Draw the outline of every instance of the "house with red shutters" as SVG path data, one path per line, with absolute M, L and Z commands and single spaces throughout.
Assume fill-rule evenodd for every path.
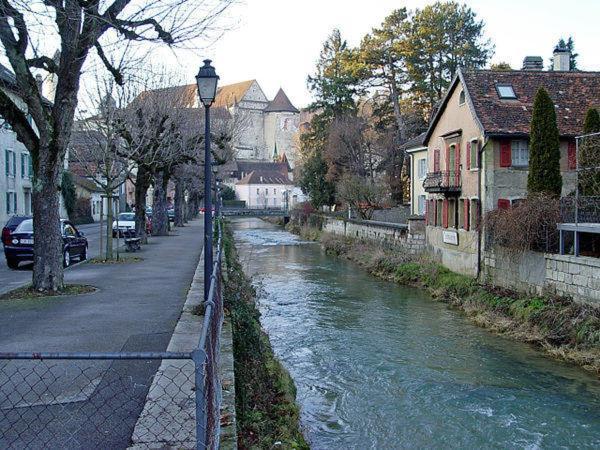
M 427 151 L 428 170 L 422 185 L 427 194 L 426 211 L 426 231 L 428 247 L 438 260 L 454 271 L 477 276 L 480 272 L 484 234 L 478 225 L 483 214 L 496 208 L 507 208 L 526 197 L 529 156 L 529 133 L 534 97 L 540 87 L 545 87 L 555 104 L 560 138 L 560 163 L 563 180 L 563 197 L 575 191 L 576 163 L 575 137 L 582 134 L 584 118 L 588 108 L 600 108 L 600 72 L 569 71 L 569 52 L 558 48 L 554 54 L 554 70 L 544 71 L 542 57 L 526 57 L 522 70 L 459 70 L 432 119 L 424 140 Z

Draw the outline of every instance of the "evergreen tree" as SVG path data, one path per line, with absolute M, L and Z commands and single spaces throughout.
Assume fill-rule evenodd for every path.
M 539 193 L 545 193 L 559 197 L 562 189 L 562 177 L 560 171 L 560 148 L 559 135 L 554 104 L 548 93 L 543 87 L 537 91 L 534 101 L 530 133 L 530 143 L 529 170 L 527 187 L 530 194 Z
M 299 181 L 300 186 L 304 193 L 308 195 L 313 208 L 318 209 L 325 205 L 330 205 L 334 204 L 335 186 L 327 180 L 327 176 L 328 168 L 320 150 L 315 150 L 304 160 Z
M 597 109 L 593 108 L 589 108 L 587 112 L 584 122 L 584 128 L 583 130 L 584 134 L 587 134 L 600 132 L 600 114 Z
M 427 109 L 430 109 L 440 100 L 459 67 L 468 68 L 479 68 L 485 66 L 492 55 L 494 48 L 490 41 L 484 37 L 484 22 L 477 19 L 476 15 L 470 7 L 452 1 L 447 2 L 437 2 L 414 12 L 406 40 L 407 67 L 411 89 L 417 101 Z

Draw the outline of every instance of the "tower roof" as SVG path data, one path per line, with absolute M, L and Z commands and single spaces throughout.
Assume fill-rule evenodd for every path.
M 295 107 L 293 105 L 281 87 L 273 99 L 264 110 L 264 112 L 286 112 L 299 113 L 299 110 Z

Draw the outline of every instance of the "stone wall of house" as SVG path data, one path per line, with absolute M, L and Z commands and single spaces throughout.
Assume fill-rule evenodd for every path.
M 564 296 L 568 296 L 577 301 L 600 304 L 600 259 L 588 257 L 577 257 L 569 255 L 546 254 L 537 252 L 528 252 L 516 253 L 497 248 L 493 250 L 484 252 L 483 270 L 484 280 L 499 286 L 522 291 L 532 294 L 553 293 Z
M 384 222 L 334 218 L 330 217 L 325 217 L 323 224 L 323 231 L 333 234 L 357 239 L 361 239 L 375 241 L 385 243 L 402 248 L 410 254 L 417 254 L 425 251 L 425 239 L 423 221 L 421 218 L 409 219 L 408 224 L 397 224 Z

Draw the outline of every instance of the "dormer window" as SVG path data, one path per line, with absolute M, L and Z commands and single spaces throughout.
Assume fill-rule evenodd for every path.
M 464 90 L 460 92 L 459 97 L 459 105 L 463 105 L 465 102 L 465 94 Z
M 502 84 L 498 84 L 497 83 L 496 88 L 499 98 L 504 99 L 515 99 L 517 98 L 513 88 L 511 85 Z

